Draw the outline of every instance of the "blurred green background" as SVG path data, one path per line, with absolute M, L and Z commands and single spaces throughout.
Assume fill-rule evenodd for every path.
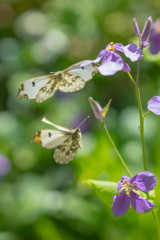
M 133 86 L 125 73 L 120 72 L 110 77 L 103 77 L 98 74 L 88 83 L 82 91 L 66 94 L 58 93 L 52 98 L 40 104 L 24 99 L 17 100 L 16 94 L 19 84 L 29 78 L 61 70 L 79 61 L 87 59 L 94 59 L 100 50 L 104 48 L 111 41 L 120 42 L 124 45 L 136 41 L 133 27 L 132 18 L 137 17 L 141 30 L 147 17 L 151 15 L 154 21 L 159 17 L 160 7 L 160 0 L 112 0 L 35 0 L 31 1 L 25 0 L 1 0 L 0 5 L 0 123 L 0 240 L 108 240 L 155 239 L 155 230 L 150 213 L 143 215 L 137 213 L 130 209 L 126 216 L 119 218 L 114 218 L 111 211 L 112 198 L 108 202 L 108 206 L 104 205 L 88 185 L 80 183 L 86 179 L 95 179 L 119 182 L 122 175 L 126 174 L 112 148 L 100 124 L 94 117 L 87 98 L 91 96 L 100 102 L 103 106 L 111 97 L 112 103 L 107 120 L 107 124 L 116 143 L 130 168 L 134 174 L 143 170 L 138 128 L 139 122 Z M 76 127 L 87 115 L 91 116 L 83 125 L 83 148 L 79 150 L 77 158 L 67 165 L 58 165 L 53 161 L 53 150 L 47 150 L 36 144 L 31 143 L 32 137 L 35 131 L 48 127 L 39 120 L 45 116 L 52 122 L 67 127 Z M 153 96 L 160 94 L 160 57 L 154 58 L 150 57 L 146 49 L 146 54 L 141 64 L 141 86 L 143 106 L 146 112 L 147 101 Z M 151 114 L 147 118 L 145 124 L 145 131 L 149 169 L 160 178 L 160 135 L 159 131 L 160 121 L 159 117 Z M 136 63 L 129 63 L 134 76 L 136 71 Z M 157 205 L 160 201 L 159 187 L 157 185 Z

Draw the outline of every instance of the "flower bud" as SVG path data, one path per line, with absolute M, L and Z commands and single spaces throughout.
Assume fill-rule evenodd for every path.
M 110 106 L 111 100 L 109 100 L 109 101 L 105 107 L 103 109 L 100 105 L 100 104 L 91 97 L 90 96 L 89 100 L 93 111 L 95 116 L 97 119 L 101 119 L 105 118 L 105 117 L 108 112 Z
M 136 35 L 139 36 L 140 36 L 140 31 L 139 26 L 137 22 L 136 18 L 133 18 L 134 27 Z
M 147 46 L 148 44 L 149 37 L 152 23 L 152 17 L 151 16 L 149 17 L 148 18 L 145 23 L 142 33 L 141 38 L 141 44 L 143 48 Z
M 96 101 L 91 97 L 90 96 L 89 100 L 94 114 L 97 119 L 102 119 L 103 117 L 101 112 L 102 110 L 102 108 L 98 102 Z

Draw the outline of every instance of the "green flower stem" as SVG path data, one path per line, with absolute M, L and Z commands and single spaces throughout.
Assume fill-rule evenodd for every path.
M 136 85 L 136 83 L 134 79 L 130 73 L 131 72 L 127 72 L 128 75 L 130 79 L 134 85 L 135 87 Z
M 147 112 L 143 114 L 143 119 L 150 113 L 152 112 L 150 110 L 148 111 Z
M 138 106 L 140 121 L 140 130 L 141 144 L 142 148 L 143 164 L 144 169 L 146 172 L 147 168 L 146 153 L 144 137 L 144 117 L 150 112 L 146 112 L 148 113 L 143 115 L 143 113 L 141 99 L 139 87 L 139 73 L 137 73 L 136 83 L 133 77 L 129 73 L 128 75 L 131 81 L 135 83 L 135 85 L 136 97 Z M 139 72 L 139 65 L 138 63 L 138 68 L 137 72 Z
M 156 239 L 160 240 L 160 228 L 158 220 L 157 215 L 152 208 L 151 213 L 153 218 L 153 222 L 154 221 L 157 232 L 157 236 L 158 238 Z
M 139 87 L 140 86 L 136 85 L 136 95 L 138 107 L 140 120 L 140 131 L 141 141 L 142 149 L 143 161 L 143 165 L 145 172 L 147 169 L 146 153 L 145 147 L 144 132 L 144 121 L 142 107 L 140 94 Z
M 102 124 L 109 139 L 112 145 L 120 160 L 123 166 L 126 170 L 129 176 L 132 177 L 132 175 L 126 164 L 123 159 L 114 142 L 109 132 L 105 123 L 103 119 L 100 119 L 100 120 Z

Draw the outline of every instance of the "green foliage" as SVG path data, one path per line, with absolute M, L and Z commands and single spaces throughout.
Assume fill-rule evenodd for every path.
M 101 181 L 89 179 L 89 180 L 86 181 L 87 184 L 91 185 L 97 194 L 101 199 L 107 206 L 108 207 L 110 207 L 113 200 L 113 196 L 115 193 L 117 189 L 117 183 L 113 182 L 105 181 Z

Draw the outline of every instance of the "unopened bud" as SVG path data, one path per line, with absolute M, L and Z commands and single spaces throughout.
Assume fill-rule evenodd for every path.
M 139 26 L 137 22 L 136 18 L 133 18 L 134 27 L 136 35 L 139 36 L 140 36 L 140 31 Z
M 103 117 L 101 112 L 102 110 L 102 108 L 98 102 L 96 101 L 91 97 L 90 96 L 89 100 L 94 114 L 97 119 L 102 119 Z
M 152 17 L 150 16 L 146 21 L 143 29 L 141 39 L 141 43 L 142 47 L 146 47 L 148 44 L 149 36 L 151 28 L 152 22 Z
M 106 114 L 107 115 L 111 102 L 111 100 L 109 100 L 109 101 L 105 107 L 103 109 L 100 105 L 100 104 L 91 97 L 90 96 L 89 100 L 93 111 L 95 116 L 97 119 L 101 119 L 105 118 Z

